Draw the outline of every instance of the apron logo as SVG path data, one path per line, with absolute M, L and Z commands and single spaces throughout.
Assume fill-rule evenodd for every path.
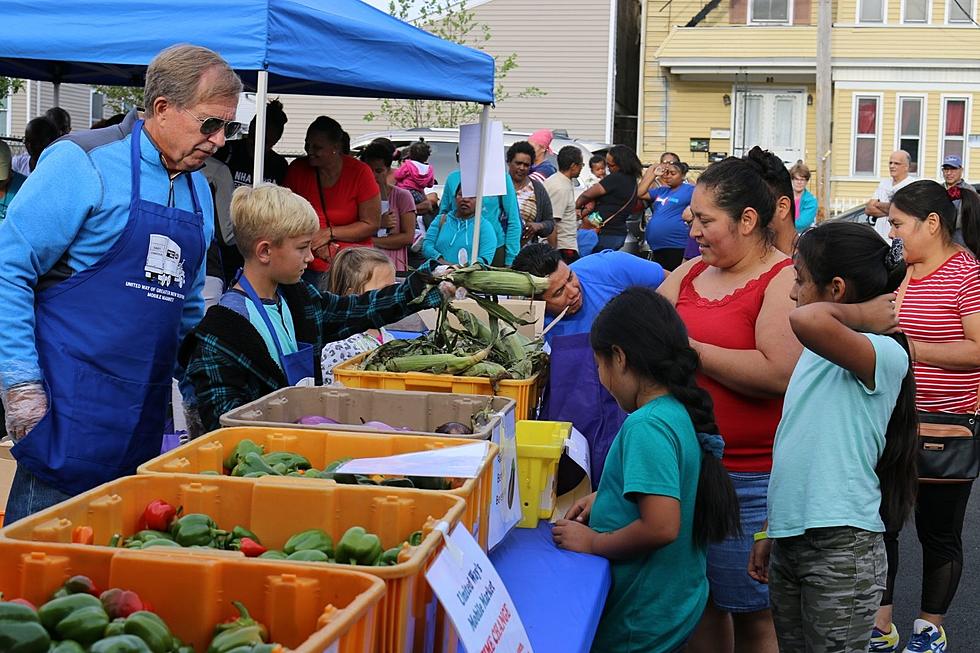
M 148 252 L 144 269 L 146 280 L 155 281 L 161 286 L 168 287 L 175 282 L 180 289 L 184 288 L 185 278 L 183 261 L 181 257 L 181 249 L 179 245 L 167 236 L 152 233 L 149 237 Z

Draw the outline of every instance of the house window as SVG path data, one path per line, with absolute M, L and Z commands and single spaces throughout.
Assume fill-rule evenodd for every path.
M 9 96 L 7 97 L 0 97 L 0 136 L 11 136 L 8 132 L 9 114 Z
M 903 0 L 902 9 L 903 13 L 902 18 L 902 23 L 917 24 L 924 24 L 928 22 L 929 10 L 929 0 Z
M 885 0 L 858 0 L 858 22 L 863 23 L 884 23 L 885 19 L 885 8 L 884 4 Z
M 752 23 L 786 23 L 790 22 L 790 0 L 750 0 L 750 16 L 749 21 Z
M 899 97 L 898 149 L 904 150 L 909 153 L 911 162 L 910 169 L 910 174 L 917 177 L 922 168 L 922 120 L 924 115 L 923 106 L 923 98 L 915 97 Z
M 963 23 L 973 23 L 973 0 L 947 0 L 947 22 L 956 24 Z
M 942 132 L 943 140 L 940 161 L 950 155 L 956 155 L 963 158 L 965 154 L 965 142 L 967 130 L 966 121 L 968 100 L 959 98 L 946 98 L 943 103 L 942 120 L 943 125 Z
M 855 96 L 854 105 L 854 125 L 853 129 L 854 137 L 852 161 L 852 171 L 854 175 L 867 176 L 876 176 L 879 147 L 879 97 Z

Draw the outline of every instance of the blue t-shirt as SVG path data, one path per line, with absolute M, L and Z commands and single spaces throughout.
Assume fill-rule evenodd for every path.
M 642 286 L 655 289 L 662 283 L 665 277 L 663 269 L 660 265 L 625 252 L 607 250 L 579 258 L 570 267 L 579 279 L 582 295 L 582 306 L 575 314 L 568 314 L 547 334 L 546 338 L 562 335 L 576 334 L 590 331 L 595 318 L 610 300 L 628 288 L 634 286 Z
M 909 364 L 909 357 L 899 343 L 889 336 L 863 334 L 872 342 L 876 357 L 874 390 L 870 390 L 851 372 L 805 349 L 794 370 L 785 395 L 782 417 L 776 432 L 768 497 L 768 532 L 771 537 L 793 537 L 813 528 L 849 526 L 873 532 L 883 532 L 885 528 L 879 513 L 881 491 L 875 469 L 885 445 L 885 433 Z
M 683 405 L 672 396 L 664 395 L 647 403 L 628 416 L 610 448 L 590 517 L 590 526 L 598 532 L 608 532 L 623 528 L 641 517 L 635 495 L 655 495 L 676 498 L 680 503 L 680 527 L 677 538 L 666 546 L 632 559 L 611 561 L 612 584 L 593 644 L 593 651 L 615 651 L 619 653 L 672 652 L 683 643 L 699 621 L 707 600 L 706 551 L 695 543 L 693 535 L 694 509 L 700 472 L 702 452 L 689 416 Z
M 645 237 L 648 244 L 652 250 L 676 248 L 685 248 L 688 241 L 689 229 L 682 219 L 683 211 L 689 206 L 695 185 L 683 183 L 675 189 L 665 186 L 652 189 L 648 193 L 652 201 L 651 207 L 652 215 L 647 225 Z

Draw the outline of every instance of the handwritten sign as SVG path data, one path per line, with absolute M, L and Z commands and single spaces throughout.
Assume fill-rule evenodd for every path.
M 532 653 L 530 641 L 510 595 L 489 559 L 466 528 L 457 526 L 446 538 L 446 546 L 426 573 L 427 580 L 452 622 L 467 653 Z

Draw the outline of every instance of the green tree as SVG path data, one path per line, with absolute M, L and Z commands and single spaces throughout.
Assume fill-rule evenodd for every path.
M 477 22 L 474 12 L 466 8 L 466 0 L 422 0 L 421 5 L 415 0 L 389 0 L 389 13 L 395 17 L 446 40 L 484 51 L 491 38 L 491 31 L 488 25 Z M 366 114 L 363 119 L 369 122 L 384 117 L 392 126 L 402 128 L 425 127 L 452 127 L 477 121 L 483 107 L 477 103 L 416 100 L 399 100 L 385 99 L 380 102 L 379 111 Z M 495 101 L 497 105 L 512 97 L 522 98 L 546 95 L 545 91 L 535 86 L 526 87 L 513 94 L 505 88 L 504 82 L 508 74 L 518 66 L 516 52 L 507 56 L 495 58 Z
M 24 84 L 24 80 L 13 78 L 0 76 L 0 98 L 6 98 L 7 96 L 15 93 L 22 89 Z
M 95 86 L 95 91 L 105 96 L 104 105 L 109 111 L 106 113 L 124 113 L 135 107 L 143 107 L 143 87 L 115 86 Z

